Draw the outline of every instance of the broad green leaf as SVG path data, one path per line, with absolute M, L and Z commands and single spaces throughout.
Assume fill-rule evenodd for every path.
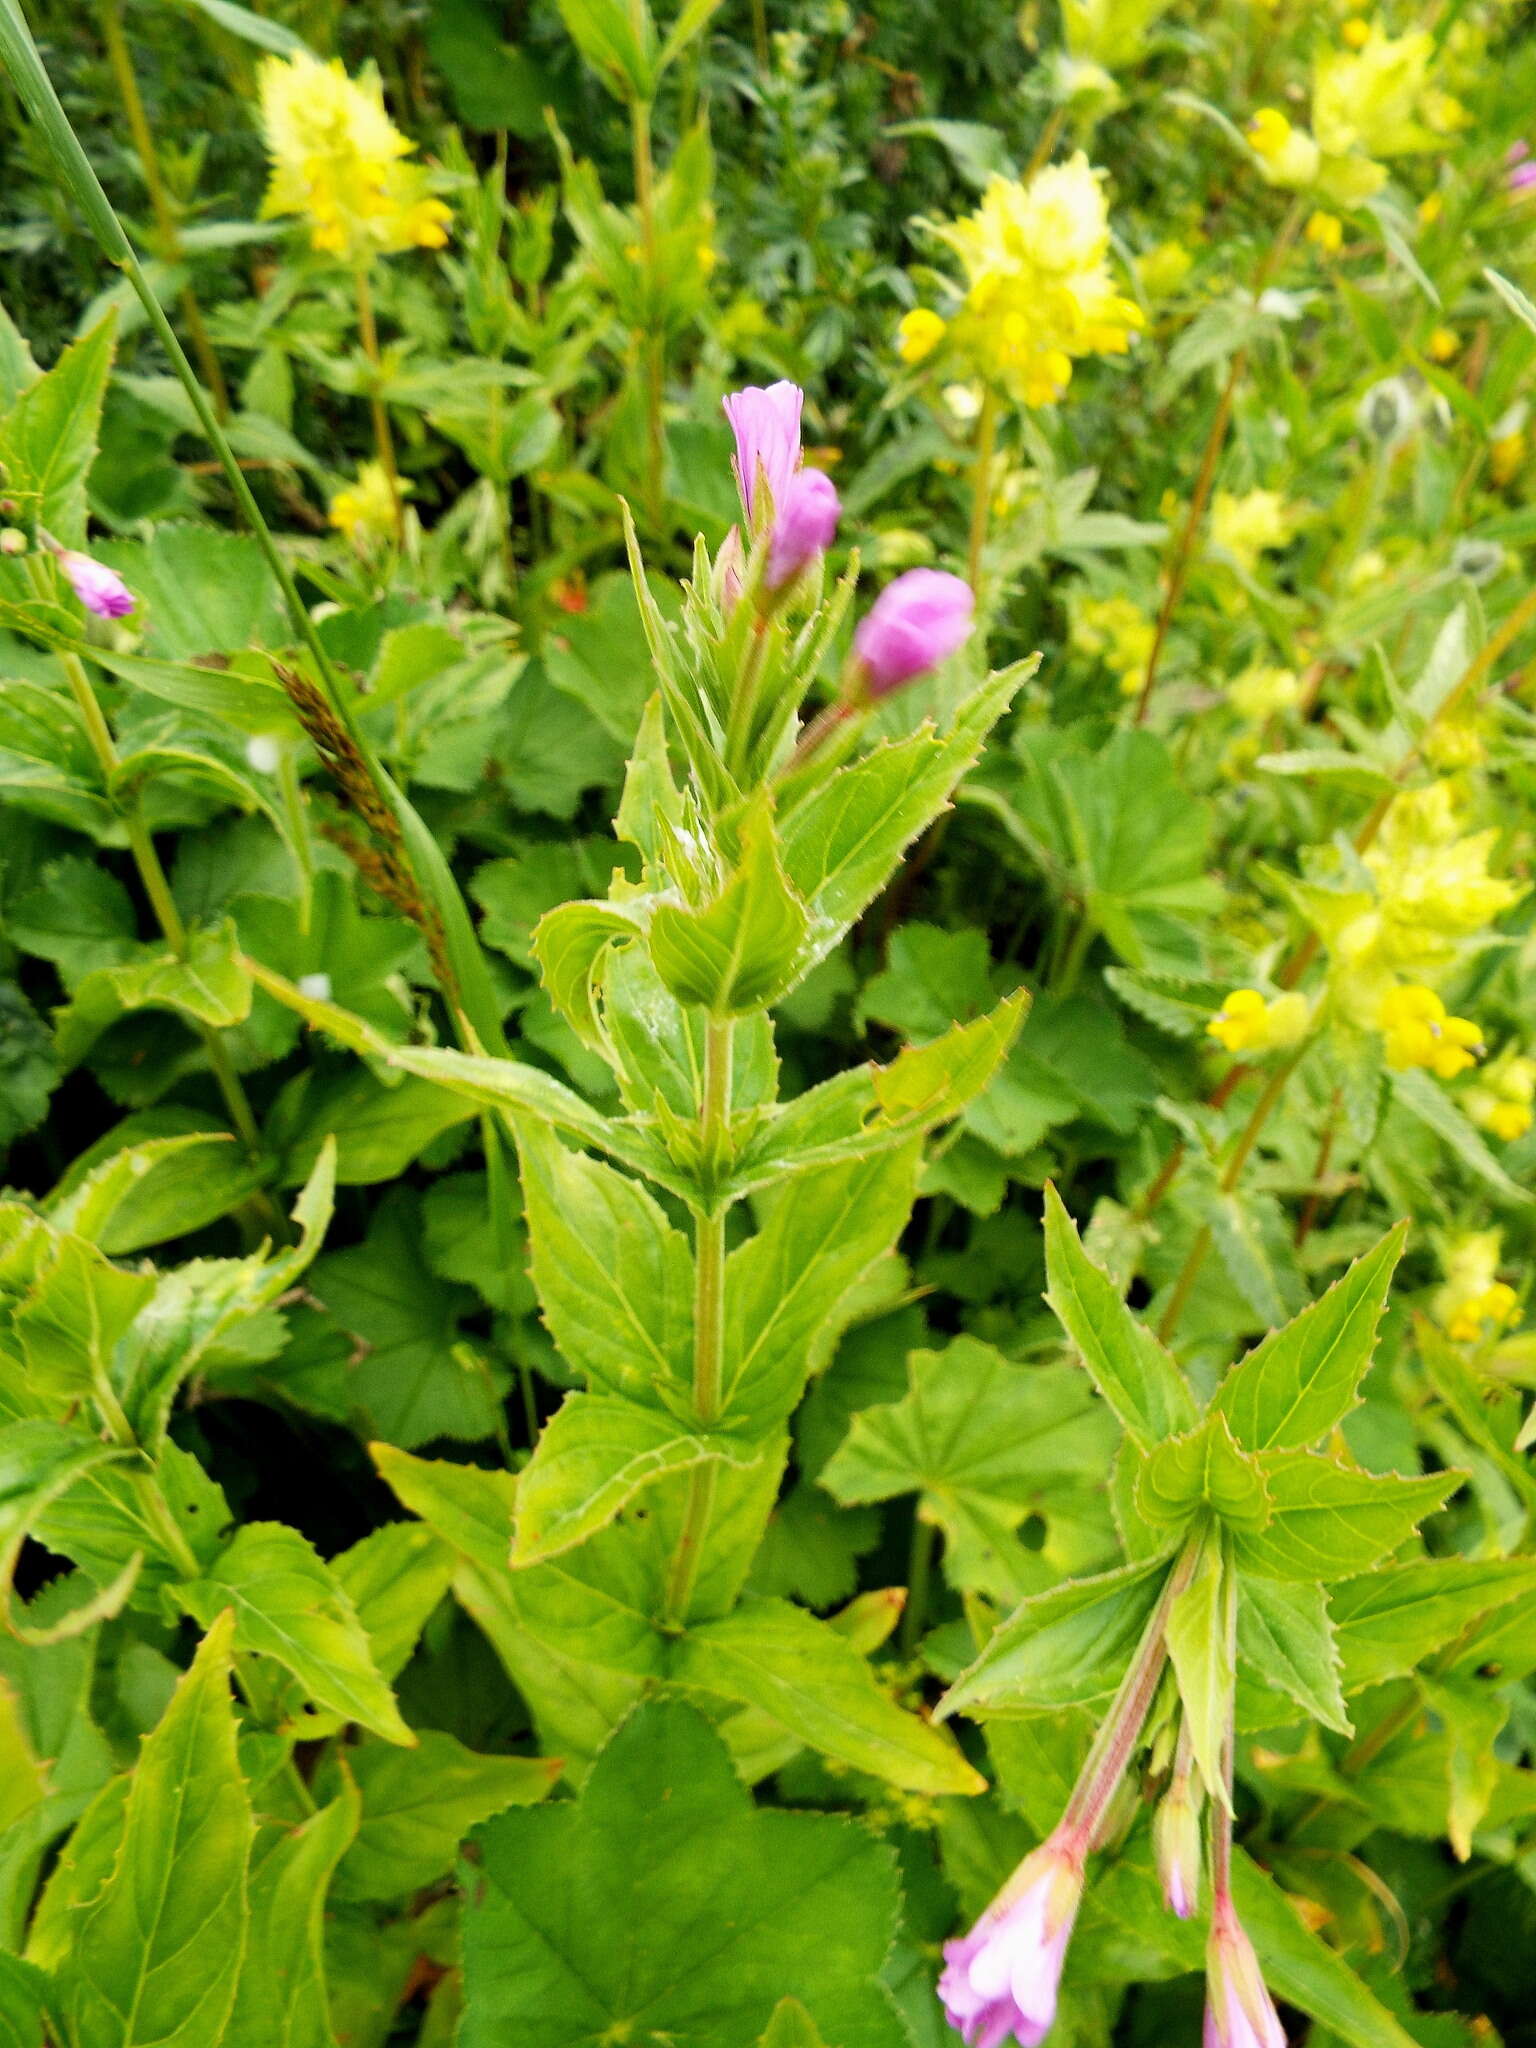
M 356 1790 L 346 1785 L 337 1796 L 292 1830 L 268 1824 L 257 1833 L 249 1878 L 250 1931 L 233 2011 L 219 2048 L 335 2048 L 325 1986 L 324 1928 L 328 1890 L 337 1865 L 358 1830 L 359 1804 Z
M 1461 1351 L 1426 1316 L 1415 1316 L 1415 1344 L 1432 1387 L 1468 1441 L 1493 1461 L 1502 1477 L 1522 1499 L 1528 1513 L 1536 1512 L 1536 1471 L 1516 1446 L 1525 1404 L 1520 1390 L 1476 1374 Z
M 1188 1733 L 1196 1764 L 1211 1799 L 1229 1806 L 1222 1757 L 1235 1678 L 1235 1661 L 1229 1626 L 1230 1567 L 1223 1568 L 1219 1545 L 1209 1541 L 1192 1579 L 1171 1601 L 1164 1635 L 1184 1711 L 1183 1726 Z
M 1248 1451 L 1299 1449 L 1313 1445 L 1328 1434 L 1356 1404 L 1359 1384 L 1370 1364 L 1377 1327 L 1406 1235 L 1407 1224 L 1400 1224 L 1298 1317 L 1274 1332 L 1228 1373 L 1216 1392 L 1213 1407 L 1225 1417 L 1239 1446 Z
M 1444 1088 L 1422 1070 L 1411 1070 L 1391 1075 L 1392 1096 L 1396 1103 L 1437 1136 L 1473 1175 L 1482 1181 L 1500 1201 L 1510 1206 L 1526 1205 L 1534 1199 L 1530 1190 L 1514 1180 L 1495 1156 L 1479 1132 Z
M 1254 1945 L 1268 1985 L 1279 1996 L 1336 2033 L 1351 2048 L 1419 2048 L 1410 2035 L 1367 1988 L 1345 1961 L 1305 1924 L 1294 1905 L 1268 1875 L 1239 1848 L 1233 1863 L 1233 1889 L 1240 1918 Z
M 811 2016 L 798 1999 L 786 1995 L 777 2006 L 766 2030 L 760 2038 L 757 2048 L 827 2048 Z
M 1506 1691 L 1474 1683 L 1438 1683 L 1420 1679 L 1420 1691 L 1445 1730 L 1447 1790 L 1446 1833 L 1456 1860 L 1466 1863 L 1473 1853 L 1473 1836 L 1487 1814 L 1499 1782 L 1502 1761 L 1494 1748 L 1510 1716 L 1511 1700 Z
M 78 1159 L 44 1205 L 51 1222 L 88 1240 L 113 1258 L 195 1231 L 233 1209 L 260 1185 L 261 1169 L 227 1130 L 192 1128 L 179 1134 L 145 1138 L 107 1150 L 104 1156 L 85 1155 L 86 1172 Z
M 878 1979 L 896 1926 L 898 1898 L 892 1853 L 867 1832 L 827 1815 L 755 1809 L 721 1741 L 696 1712 L 682 1703 L 650 1703 L 625 1723 L 597 1763 L 580 1802 L 509 1813 L 479 1831 L 480 1861 L 464 1920 L 465 2007 L 462 2048 L 571 2048 L 605 2039 L 665 2038 L 674 2048 L 740 2048 L 765 2030 L 790 1982 L 838 2048 L 904 2048 L 906 2034 Z
M 1145 1449 L 1150 1450 L 1167 1438 L 1191 1429 L 1197 1418 L 1194 1400 L 1173 1358 L 1150 1331 L 1137 1320 L 1107 1277 L 1086 1257 L 1074 1224 L 1051 1183 L 1046 1188 L 1045 1233 L 1049 1303 L 1099 1390 L 1126 1430 Z
M 39 1265 L 32 1287 L 14 1311 L 11 1323 L 33 1387 L 40 1397 L 61 1407 L 101 1389 L 110 1402 L 111 1368 L 118 1345 L 157 1288 L 153 1274 L 128 1272 L 112 1264 L 96 1247 L 73 1235 L 56 1234 Z
M 206 1627 L 227 1607 L 235 1612 L 235 1648 L 250 1655 L 271 1658 L 293 1674 L 314 1704 L 375 1731 L 389 1741 L 409 1745 L 416 1739 L 401 1718 L 388 1685 L 373 1665 L 367 1638 L 351 1602 L 312 1547 L 298 1531 L 276 1523 L 251 1522 L 240 1527 L 228 1549 L 204 1578 L 179 1588 L 180 1603 Z
M 254 1834 L 249 1800 L 237 1763 L 230 1681 L 233 1618 L 221 1615 L 214 1622 L 164 1716 L 142 1747 L 128 1791 L 117 1858 L 109 1881 L 96 1899 L 78 1906 L 70 1954 L 60 1974 L 59 2004 L 69 2019 L 72 2048 L 220 2048 L 233 2006 L 248 1934 L 247 1867 Z
M 448 1733 L 425 1728 L 412 1752 L 365 1742 L 344 1754 L 361 1799 L 361 1822 L 340 1863 L 334 1887 L 335 1898 L 353 1900 L 400 1900 L 451 1875 L 462 1840 L 474 1826 L 509 1807 L 533 1804 L 545 1797 L 562 1771 L 561 1759 L 475 1754 Z
M 560 16 L 581 54 L 602 81 L 621 100 L 649 101 L 654 98 L 657 70 L 657 51 L 654 25 L 648 5 L 631 6 L 628 0 L 558 0 Z
M 919 1718 L 900 1709 L 880 1687 L 865 1658 L 846 1637 L 787 1601 L 751 1601 L 721 1620 L 694 1624 L 675 1646 L 670 1673 L 677 1683 L 759 1708 L 813 1748 L 907 1790 L 932 1795 L 977 1792 L 985 1785 L 950 1739 Z
M 1246 1571 L 1281 1580 L 1333 1581 L 1370 1570 L 1408 1539 L 1424 1518 L 1437 1510 L 1462 1482 L 1463 1474 L 1452 1472 L 1413 1478 L 1378 1476 L 1327 1458 L 1298 1450 L 1265 1454 L 1261 1462 L 1272 1505 L 1272 1516 L 1265 1529 L 1236 1531 L 1236 1556 Z
M 308 47 L 298 35 L 282 23 L 238 4 L 233 0 L 181 0 L 181 4 L 191 7 L 231 34 L 272 53 L 288 57 L 307 52 Z
M 699 908 L 662 902 L 651 914 L 649 933 L 650 956 L 662 981 L 680 1001 L 701 1005 L 718 1019 L 749 1013 L 777 1002 L 799 976 L 808 928 L 807 909 L 790 886 L 781 867 L 770 813 L 761 805 L 750 812 L 743 827 L 739 868 L 713 902 Z
M 27 524 L 43 526 L 66 548 L 84 545 L 86 529 L 86 476 L 95 457 L 103 399 L 115 352 L 115 320 L 111 315 L 63 352 L 48 372 L 28 385 L 0 429 L 0 461 L 5 467 L 7 492 L 19 505 Z
M 0 2048 L 45 2048 L 45 2025 L 50 1989 L 46 1975 L 35 1966 L 7 1953 L 0 1953 Z
M 1321 1723 L 1346 1735 L 1353 1733 L 1341 1691 L 1339 1650 L 1323 1586 L 1272 1580 L 1245 1573 L 1240 1579 L 1237 1628 L 1238 1656 L 1264 1685 L 1281 1689 Z
M 617 1396 L 685 1416 L 691 1409 L 693 1260 L 687 1241 L 639 1184 L 607 1165 L 570 1149 L 526 1118 L 518 1126 L 518 1144 L 532 1254 L 532 1273 L 550 1331 L 569 1366 Z
M 1044 1517 L 1046 1533 L 1039 1552 L 1048 1567 L 1062 1564 L 1053 1526 L 1058 1507 L 1069 1521 L 1083 1514 L 1085 1494 L 1099 1488 L 1116 1444 L 1113 1422 L 1080 1373 L 1066 1365 L 1021 1365 L 972 1337 L 959 1337 L 945 1351 L 914 1352 L 909 1361 L 909 1390 L 900 1401 L 861 1409 L 844 1441 L 819 1476 L 819 1484 L 843 1503 L 879 1501 L 907 1491 L 920 1493 L 919 1515 L 940 1525 L 953 1554 L 945 1557 L 949 1577 L 1004 1597 L 1016 1596 L 1015 1576 L 1004 1561 L 978 1579 L 966 1559 L 1006 1549 L 1008 1536 L 1030 1512 Z
M 1170 1439 L 1149 1452 L 1141 1464 L 1135 1492 L 1136 1505 L 1146 1522 L 1160 1528 L 1182 1528 L 1204 1507 L 1229 1527 L 1253 1530 L 1263 1529 L 1270 1517 L 1270 1501 L 1259 1461 L 1236 1447 L 1224 1416 L 1211 1414 L 1186 1435 Z
M 577 1545 L 605 1524 L 641 1489 L 668 1475 L 719 1457 L 738 1464 L 751 1463 L 754 1452 L 738 1442 L 684 1429 L 667 1414 L 609 1395 L 576 1393 L 545 1423 L 531 1459 L 519 1476 L 512 1564 L 529 1566 Z
M 841 1327 L 839 1306 L 869 1267 L 893 1245 L 910 1212 L 917 1161 L 917 1141 L 910 1139 L 897 1149 L 797 1176 L 761 1200 L 762 1224 L 756 1235 L 727 1259 L 721 1419 L 724 1425 L 758 1439 L 780 1426 L 798 1401 L 810 1375 L 825 1359 Z
M 152 947 L 125 965 L 95 970 L 80 983 L 67 1007 L 59 1014 L 57 1024 L 59 1055 L 67 1068 L 82 1061 L 102 1032 L 123 1013 L 148 1008 L 168 1009 L 196 1023 L 222 1029 L 242 1022 L 250 1012 L 252 980 L 239 955 L 233 926 L 192 933 L 185 956 Z
M 361 1064 L 324 1069 L 306 1068 L 281 1096 L 268 1125 L 270 1140 L 283 1150 L 278 1179 L 289 1186 L 306 1178 L 323 1146 L 335 1143 L 337 1180 L 344 1185 L 366 1185 L 395 1180 L 438 1138 L 474 1115 L 460 1095 L 413 1075 L 392 1084 Z
M 1330 1601 L 1342 1661 L 1344 1690 L 1348 1693 L 1410 1673 L 1422 1660 L 1457 1640 L 1484 1616 L 1519 1600 L 1523 1617 L 1527 1600 L 1536 1593 L 1536 1559 L 1478 1560 L 1458 1558 L 1422 1558 L 1403 1564 L 1384 1566 L 1332 1588 Z
M 0 1427 L 0 1617 L 9 1631 L 27 1639 L 30 1632 L 12 1611 L 11 1588 L 18 1557 L 30 1531 L 49 1506 L 64 1497 L 95 1468 L 124 1459 L 128 1453 L 89 1434 L 50 1420 L 27 1418 Z M 123 1571 L 110 1590 L 116 1601 L 104 1611 L 115 1612 L 131 1589 L 139 1558 L 118 1559 Z M 101 1617 L 98 1611 L 78 1610 L 63 1627 L 66 1634 Z
M 452 1555 L 445 1543 L 423 1523 L 387 1522 L 345 1551 L 329 1561 L 332 1577 L 352 1603 L 368 1638 L 372 1661 L 383 1677 L 392 1681 L 404 1667 L 425 1624 L 448 1589 L 453 1569 Z
M 559 906 L 542 917 L 533 934 L 532 944 L 546 990 L 555 1006 L 584 1041 L 596 1048 L 601 1042 L 594 1002 L 594 989 L 601 964 L 611 945 L 633 943 L 644 929 L 643 915 L 635 902 L 619 905 L 596 901 L 582 901 Z
M 938 1711 L 941 1716 L 974 1711 L 1026 1714 L 1100 1700 L 1113 1693 L 1162 1594 L 1169 1565 L 1165 1558 L 1135 1563 L 1092 1579 L 1073 1581 L 1028 1600 L 998 1626 L 978 1656 L 944 1696 Z

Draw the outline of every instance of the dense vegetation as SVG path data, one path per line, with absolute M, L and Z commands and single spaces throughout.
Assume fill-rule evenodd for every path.
M 0 1148 L 0 2038 L 21 2048 L 989 2048 L 1285 2048 L 1536 2048 L 1536 1339 L 1528 1328 L 1536 1153 L 1534 464 L 1536 56 L 1527 10 L 1488 0 L 1353 5 L 783 0 L 279 0 L 0 0 Z

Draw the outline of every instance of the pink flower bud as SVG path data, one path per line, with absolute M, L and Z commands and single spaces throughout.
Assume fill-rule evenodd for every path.
M 974 614 L 974 593 L 962 579 L 946 572 L 922 568 L 906 571 L 882 591 L 854 634 L 854 654 L 866 690 L 871 697 L 880 697 L 933 669 L 957 651 L 971 633 Z
M 1287 2048 L 1285 2031 L 1266 1988 L 1251 1944 L 1238 1920 L 1230 1898 L 1218 1895 L 1213 1907 L 1210 1938 L 1207 1951 L 1207 1998 L 1202 2048 Z
M 950 2024 L 972 2048 L 997 2048 L 1011 2033 L 1021 2048 L 1038 2048 L 1054 2023 L 1061 1972 L 1083 1888 L 1083 1855 L 1053 1837 L 1025 1859 L 967 1936 L 945 1945 L 945 1968 L 937 1989 Z
M 767 388 L 748 387 L 723 399 L 723 408 L 736 438 L 736 453 L 733 466 L 750 525 L 758 526 L 760 509 L 758 487 L 760 477 L 765 483 L 775 511 L 780 510 L 801 458 L 801 416 L 805 397 L 801 388 L 784 379 Z
M 817 470 L 803 469 L 793 474 L 781 495 L 775 495 L 775 521 L 766 580 L 769 590 L 779 590 L 825 551 L 835 536 L 841 511 L 838 494 L 830 478 Z
M 1199 1813 L 1188 1776 L 1175 1780 L 1154 1813 L 1152 1833 L 1156 1866 L 1168 1909 L 1181 1919 L 1190 1918 L 1197 1908 L 1201 1877 L 1201 1849 Z
M 87 610 L 102 618 L 117 618 L 132 613 L 136 602 L 127 586 L 115 571 L 85 554 L 74 550 L 59 550 L 57 560 L 78 598 Z

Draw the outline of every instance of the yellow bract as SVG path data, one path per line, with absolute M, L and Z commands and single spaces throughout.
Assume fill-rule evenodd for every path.
M 1227 692 L 1228 700 L 1240 716 L 1257 724 L 1295 706 L 1300 700 L 1302 689 L 1301 679 L 1293 670 L 1273 666 L 1253 665 L 1230 683 Z
M 1142 686 L 1155 635 L 1154 623 L 1131 599 L 1120 595 L 1103 598 L 1077 596 L 1071 602 L 1070 643 L 1076 650 L 1100 659 L 1116 675 L 1122 694 L 1133 695 Z
M 392 537 L 395 530 L 394 500 L 387 474 L 380 461 L 368 461 L 361 466 L 355 482 L 336 492 L 328 502 L 329 523 L 359 548 L 366 549 Z
M 1102 177 L 1080 152 L 1064 164 L 1047 166 L 1026 183 L 993 177 L 976 212 L 937 230 L 941 238 L 960 258 L 966 274 L 965 298 L 949 327 L 950 339 L 984 378 L 1003 387 L 1017 402 L 1034 407 L 1060 399 L 1071 378 L 1073 360 L 1087 355 L 1124 352 L 1144 321 L 1140 307 L 1117 292 L 1108 268 L 1109 222 Z
M 305 54 L 263 59 L 259 75 L 261 113 L 272 174 L 261 211 L 264 219 L 297 213 L 308 220 L 312 248 L 356 267 L 408 247 L 444 247 L 451 218 L 448 207 L 430 194 L 426 170 L 405 160 L 415 147 L 390 121 L 376 74 L 351 79 L 338 60 L 324 63 Z
M 1432 1305 L 1435 1318 L 1455 1342 L 1476 1342 L 1488 1331 L 1495 1333 L 1513 1319 L 1519 1304 L 1514 1289 L 1496 1277 L 1501 1251 L 1501 1233 L 1496 1229 L 1466 1234 L 1449 1242 L 1442 1255 L 1447 1281 L 1436 1291 Z
M 897 331 L 897 351 L 903 362 L 914 365 L 926 359 L 944 339 L 947 324 L 940 315 L 930 309 L 918 308 L 904 314 Z
M 1292 991 L 1268 1001 L 1257 989 L 1245 988 L 1232 991 L 1206 1026 L 1206 1032 L 1231 1053 L 1262 1051 L 1295 1045 L 1304 1037 L 1310 1021 L 1310 1009 L 1305 997 Z
M 1536 1101 L 1536 1061 L 1509 1047 L 1483 1071 L 1477 1086 L 1468 1088 L 1461 1098 L 1462 1104 L 1474 1121 L 1504 1142 L 1514 1142 L 1531 1129 Z
M 1313 212 L 1305 226 L 1305 238 L 1327 254 L 1336 254 L 1341 247 L 1343 239 L 1343 225 L 1338 216 L 1319 210 Z
M 1216 493 L 1211 514 L 1210 535 L 1213 545 L 1227 554 L 1246 572 L 1252 572 L 1261 553 L 1287 546 L 1295 527 L 1295 514 L 1278 491 L 1261 488 L 1239 495 L 1223 490 Z
M 1441 137 L 1464 123 L 1466 116 L 1456 101 L 1431 86 L 1428 70 L 1435 48 L 1431 34 L 1421 30 L 1393 39 L 1373 25 L 1355 52 L 1328 52 L 1318 59 L 1314 72 L 1312 110 L 1314 132 L 1324 154 L 1341 156 L 1357 150 L 1372 158 L 1392 157 L 1433 148 Z
M 1384 1035 L 1387 1065 L 1397 1071 L 1424 1067 L 1446 1081 L 1474 1065 L 1483 1042 L 1480 1028 L 1470 1020 L 1448 1015 L 1440 997 L 1425 986 L 1407 985 L 1390 990 L 1383 999 L 1378 1022 Z

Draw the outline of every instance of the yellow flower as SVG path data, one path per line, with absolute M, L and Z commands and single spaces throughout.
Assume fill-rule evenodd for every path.
M 1280 492 L 1267 489 L 1256 489 L 1240 496 L 1224 490 L 1216 492 L 1211 514 L 1210 535 L 1213 546 L 1230 556 L 1244 572 L 1252 573 L 1261 553 L 1286 546 L 1291 538 L 1295 521 Z
M 1177 292 L 1187 276 L 1195 260 L 1191 252 L 1178 240 L 1167 240 L 1136 259 L 1136 270 L 1144 290 L 1151 298 L 1166 298 Z
M 1301 680 L 1293 670 L 1265 665 L 1253 665 L 1227 685 L 1228 700 L 1240 716 L 1254 723 L 1261 723 L 1296 704 L 1301 696 Z
M 1521 889 L 1488 873 L 1488 862 L 1497 834 L 1492 830 L 1463 836 L 1449 784 L 1437 782 L 1395 798 L 1364 864 L 1375 880 L 1384 915 L 1395 930 L 1391 942 L 1399 965 L 1409 972 L 1409 960 L 1422 957 L 1439 941 L 1465 937 L 1482 930 L 1520 897 Z
M 1427 226 L 1432 225 L 1440 219 L 1444 210 L 1443 196 L 1437 191 L 1433 191 L 1420 201 L 1416 211 L 1421 224 Z
M 915 308 L 904 315 L 897 328 L 897 352 L 903 362 L 913 366 L 926 359 L 943 341 L 948 325 L 939 314 L 927 308 Z
M 1073 360 L 1092 354 L 1123 353 L 1145 320 L 1138 305 L 1117 293 L 1108 269 L 1109 221 L 1102 176 L 1080 152 L 1066 163 L 1044 167 L 1027 184 L 994 176 L 975 212 L 938 230 L 939 236 L 959 257 L 967 277 L 964 302 L 949 326 L 950 340 L 982 376 L 1001 385 L 1017 402 L 1034 407 L 1060 399 L 1071 380 Z
M 1503 487 L 1511 483 L 1525 465 L 1528 451 L 1527 436 L 1522 428 L 1495 437 L 1490 445 L 1489 456 L 1490 477 L 1496 486 Z
M 1473 1233 L 1451 1240 L 1441 1256 L 1447 1279 L 1433 1296 L 1432 1313 L 1454 1342 L 1478 1342 L 1487 1331 L 1495 1333 L 1513 1320 L 1519 1305 L 1514 1289 L 1496 1278 L 1501 1251 L 1501 1233 L 1495 1229 Z
M 1372 158 L 1397 156 L 1433 147 L 1436 135 L 1422 117 L 1429 110 L 1444 119 L 1446 110 L 1433 101 L 1428 69 L 1435 49 L 1430 33 L 1417 30 L 1394 40 L 1372 25 L 1356 50 L 1350 53 L 1328 52 L 1319 57 L 1314 70 L 1312 112 L 1314 130 L 1324 154 L 1342 156 L 1357 150 Z
M 1367 23 L 1357 17 L 1345 21 L 1340 29 L 1341 38 L 1349 49 L 1359 51 L 1369 39 L 1370 29 Z
M 1438 1079 L 1449 1080 L 1473 1065 L 1482 1046 L 1480 1028 L 1470 1020 L 1447 1015 L 1443 1002 L 1430 988 L 1410 984 L 1390 990 L 1382 1002 L 1378 1024 L 1384 1035 L 1387 1065 L 1397 1072 L 1416 1067 L 1430 1069 Z
M 1072 56 L 1112 70 L 1132 63 L 1140 56 L 1146 34 L 1169 4 L 1169 0 L 1063 0 L 1061 13 L 1064 38 Z
M 1101 660 L 1117 677 L 1121 694 L 1134 695 L 1140 690 L 1155 637 L 1155 625 L 1132 600 L 1124 596 L 1101 598 L 1074 595 L 1070 605 L 1070 643 L 1077 651 Z
M 1432 361 L 1442 364 L 1450 362 L 1459 352 L 1461 344 L 1458 335 L 1448 327 L 1440 326 L 1433 330 L 1426 344 L 1426 353 Z
M 1460 1098 L 1464 1108 L 1476 1123 L 1506 1143 L 1516 1141 L 1531 1128 L 1536 1100 L 1536 1061 L 1509 1047 L 1484 1069 L 1476 1086 L 1469 1086 Z
M 1310 216 L 1304 232 L 1305 238 L 1326 254 L 1336 254 L 1343 243 L 1343 224 L 1336 215 L 1316 209 Z
M 1311 1016 L 1306 998 L 1293 990 L 1268 1001 L 1257 989 L 1245 988 L 1232 991 L 1206 1025 L 1206 1032 L 1231 1053 L 1264 1051 L 1296 1045 L 1305 1035 Z
M 328 505 L 329 523 L 359 549 L 366 551 L 392 538 L 395 531 L 394 501 L 387 473 L 379 461 L 369 461 L 361 465 L 355 482 L 333 493 Z
M 430 195 L 426 170 L 405 161 L 415 146 L 389 120 L 376 73 L 350 79 L 339 61 L 324 63 L 302 52 L 288 59 L 265 57 L 258 72 L 261 111 L 272 174 L 261 211 L 263 219 L 298 213 L 308 219 L 312 247 L 354 266 L 415 246 L 434 248 L 445 246 L 451 217 L 448 207 Z
M 1247 124 L 1247 135 L 1265 181 L 1277 187 L 1295 190 L 1304 189 L 1315 181 L 1320 167 L 1321 155 L 1317 142 L 1307 130 L 1294 127 L 1286 115 L 1278 109 L 1267 107 L 1256 111 Z

